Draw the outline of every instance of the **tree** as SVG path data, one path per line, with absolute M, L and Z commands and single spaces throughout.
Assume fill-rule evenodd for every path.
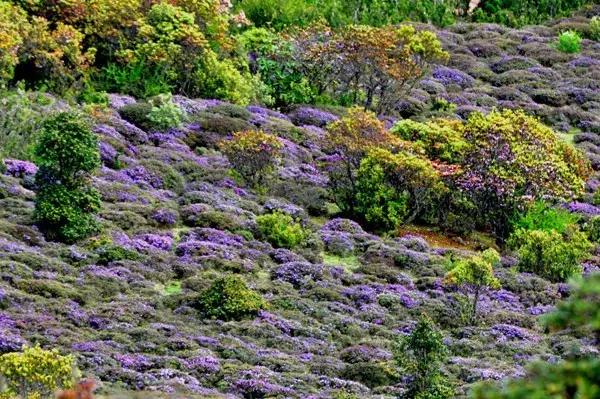
M 96 136 L 81 116 L 71 112 L 62 112 L 44 122 L 39 138 L 34 151 L 39 169 L 35 177 L 37 193 L 35 204 L 34 218 L 50 238 L 73 242 L 85 237 L 97 231 L 99 226 L 93 215 L 100 210 L 100 198 L 98 192 L 91 186 L 90 175 L 100 164 L 100 158 Z
M 407 95 L 425 73 L 431 63 L 448 60 L 448 53 L 443 50 L 440 42 L 434 33 L 426 30 L 418 31 L 413 27 L 405 25 L 394 27 L 349 26 L 337 31 L 333 31 L 317 24 L 316 29 L 304 30 L 294 37 L 294 46 L 300 59 L 299 66 L 303 68 L 303 73 L 320 94 L 328 94 L 330 98 L 343 99 L 348 103 L 357 104 L 381 114 L 391 110 L 403 96 Z
M 482 292 L 489 288 L 494 289 L 500 288 L 500 282 L 494 275 L 492 267 L 500 261 L 500 255 L 493 249 L 487 249 L 482 254 L 458 260 L 454 265 L 453 269 L 446 275 L 445 282 L 452 285 L 457 285 L 472 289 L 474 293 L 473 298 L 471 316 L 471 321 L 474 325 L 477 320 L 477 306 Z
M 251 185 L 256 187 L 263 183 L 266 178 L 272 171 L 277 161 L 280 157 L 280 151 L 283 146 L 276 136 L 259 131 L 247 130 L 249 131 L 235 132 L 231 140 L 223 140 L 220 144 L 221 149 L 235 170 Z
M 590 164 L 579 151 L 559 138 L 552 129 L 544 125 L 537 119 L 526 114 L 522 111 L 503 110 L 493 111 L 486 115 L 478 113 L 472 114 L 464 125 L 458 127 L 462 132 L 463 137 L 470 145 L 461 164 L 463 172 L 457 175 L 455 179 L 456 187 L 465 192 L 477 207 L 477 217 L 483 226 L 492 230 L 501 239 L 506 239 L 510 231 L 510 221 L 534 199 L 546 197 L 565 199 L 576 197 L 583 192 L 585 181 L 591 172 Z
M 387 132 L 383 123 L 371 112 L 363 110 L 357 106 L 349 110 L 347 116 L 328 125 L 326 135 L 324 139 L 324 149 L 332 155 L 327 163 L 326 168 L 330 178 L 330 183 L 336 203 L 342 210 L 351 214 L 354 213 L 357 190 L 357 174 L 361 161 L 370 149 L 374 147 L 390 145 L 393 141 L 393 137 Z
M 356 209 L 368 222 L 384 226 L 388 228 L 395 228 L 401 223 L 411 223 L 423 210 L 436 192 L 442 192 L 444 187 L 439 175 L 430 161 L 426 158 L 407 151 L 400 151 L 396 154 L 384 148 L 373 148 L 361 162 L 357 175 L 357 182 Z
M 408 399 L 443 399 L 453 397 L 454 393 L 451 385 L 440 371 L 440 367 L 447 358 L 447 349 L 443 342 L 443 336 L 435 327 L 434 323 L 428 316 L 423 315 L 410 335 L 401 337 L 397 340 L 394 350 L 394 357 L 401 370 L 409 374 L 412 379 L 402 397 Z

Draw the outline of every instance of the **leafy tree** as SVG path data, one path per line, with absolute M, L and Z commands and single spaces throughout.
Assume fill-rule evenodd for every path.
M 265 308 L 266 304 L 260 295 L 249 288 L 241 277 L 236 275 L 229 275 L 218 279 L 208 288 L 202 292 L 198 300 L 198 305 L 206 316 L 224 320 L 238 320 L 248 316 L 256 315 L 258 311 Z
M 443 342 L 443 335 L 436 329 L 432 319 L 423 315 L 410 335 L 401 337 L 397 340 L 394 350 L 394 357 L 399 367 L 411 377 L 408 388 L 401 397 L 408 399 L 442 399 L 454 397 L 454 393 L 451 385 L 439 370 L 447 357 L 447 349 Z
M 500 288 L 500 282 L 494 275 L 493 268 L 500 260 L 499 254 L 493 249 L 487 249 L 480 254 L 467 258 L 458 260 L 454 265 L 453 269 L 446 275 L 445 280 L 448 284 L 457 285 L 470 288 L 474 291 L 473 298 L 471 316 L 471 321 L 474 325 L 477 321 L 477 307 L 480 296 L 483 291 L 490 288 L 495 289 Z
M 403 25 L 398 27 L 388 27 L 380 28 L 365 26 L 349 26 L 339 31 L 329 31 L 322 27 L 306 30 L 296 36 L 294 46 L 301 59 L 300 65 L 305 69 L 305 74 L 314 86 L 318 87 L 320 93 L 327 93 L 330 98 L 338 98 L 345 97 L 351 104 L 359 104 L 365 108 L 374 110 L 378 113 L 384 113 L 391 110 L 397 103 L 399 99 L 406 95 L 426 72 L 431 63 L 448 60 L 448 53 L 443 50 L 440 42 L 434 33 L 426 30 L 418 31 L 412 26 Z
M 36 345 L 35 347 L 24 347 L 22 352 L 7 353 L 0 356 L 0 378 L 4 383 L 4 391 L 0 391 L 0 398 L 5 394 L 9 397 L 32 398 L 46 398 L 53 397 L 55 391 L 60 388 L 71 388 L 77 373 L 73 356 L 69 355 L 63 357 L 56 349 L 50 350 L 45 350 Z
M 386 131 L 383 123 L 371 112 L 363 110 L 357 106 L 349 110 L 347 116 L 328 125 L 326 135 L 324 139 L 324 149 L 332 155 L 326 167 L 328 173 L 333 194 L 336 202 L 343 211 L 350 213 L 354 213 L 357 191 L 357 173 L 361 162 L 368 152 L 370 148 L 380 146 L 389 146 L 394 138 Z
M 393 228 L 404 222 L 409 223 L 421 214 L 436 193 L 443 191 L 444 187 L 439 175 L 429 160 L 408 151 L 401 151 L 395 154 L 386 149 L 375 148 L 362 160 L 357 176 L 356 212 L 364 216 L 367 221 L 376 224 L 381 224 L 388 228 Z
M 70 242 L 76 241 L 98 231 L 98 226 L 93 214 L 100 210 L 100 197 L 96 190 L 91 186 L 90 175 L 100 164 L 100 157 L 96 137 L 82 117 L 76 113 L 62 112 L 44 122 L 40 136 L 35 148 L 35 154 L 39 168 L 36 177 L 37 196 L 35 202 L 34 218 L 49 237 Z
M 231 140 L 225 140 L 220 143 L 220 147 L 223 152 L 233 167 L 247 182 L 256 187 L 263 183 L 265 179 L 273 169 L 280 156 L 280 151 L 283 146 L 276 136 L 259 131 L 247 130 L 249 131 L 236 132 Z

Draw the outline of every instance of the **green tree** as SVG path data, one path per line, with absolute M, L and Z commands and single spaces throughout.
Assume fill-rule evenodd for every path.
M 440 371 L 441 366 L 447 358 L 447 349 L 443 342 L 443 336 L 436 328 L 432 320 L 427 316 L 422 316 L 413 332 L 407 336 L 403 336 L 398 339 L 394 348 L 394 358 L 402 371 L 410 375 L 411 379 L 406 391 L 402 394 L 402 398 L 411 399 L 442 399 L 454 397 L 453 388 L 447 379 Z
M 101 164 L 96 137 L 86 122 L 80 115 L 70 112 L 62 112 L 44 122 L 40 136 L 34 151 L 39 168 L 36 179 L 37 194 L 35 204 L 34 219 L 50 238 L 72 243 L 97 231 L 99 226 L 93 215 L 101 208 L 99 193 L 91 186 L 90 175 Z
M 494 275 L 493 266 L 500 261 L 500 257 L 497 251 L 493 249 L 487 249 L 482 254 L 458 260 L 454 265 L 453 269 L 446 275 L 445 281 L 452 285 L 457 285 L 471 288 L 474 292 L 473 296 L 471 316 L 471 321 L 474 325 L 477 321 L 477 308 L 481 293 L 487 289 L 500 289 L 500 282 Z

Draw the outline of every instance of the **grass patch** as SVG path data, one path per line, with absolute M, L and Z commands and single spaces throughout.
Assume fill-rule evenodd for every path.
M 360 264 L 359 260 L 356 256 L 352 255 L 343 257 L 341 256 L 330 254 L 324 253 L 322 254 L 323 260 L 323 264 L 329 266 L 340 266 L 344 268 L 347 272 L 353 272 L 359 268 Z
M 173 295 L 180 294 L 182 291 L 181 282 L 179 281 L 171 281 L 164 286 L 163 291 L 164 295 Z

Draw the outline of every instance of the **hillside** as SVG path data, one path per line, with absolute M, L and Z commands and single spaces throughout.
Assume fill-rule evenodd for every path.
M 103 200 L 98 216 L 103 232 L 70 245 L 47 239 L 33 221 L 36 165 L 26 160 L 4 158 L 0 184 L 0 354 L 20 350 L 24 344 L 36 344 L 74 355 L 81 372 L 102 381 L 101 394 L 142 391 L 141 397 L 222 398 L 393 398 L 403 392 L 409 382 L 396 370 L 393 352 L 397 336 L 411 333 L 421 313 L 427 313 L 439 327 L 450 356 L 442 369 L 456 387 L 456 398 L 465 398 L 475 382 L 523 377 L 529 364 L 539 360 L 552 363 L 578 355 L 598 356 L 598 343 L 592 335 L 547 331 L 538 320 L 571 294 L 570 284 L 519 271 L 517 254 L 499 244 L 488 230 L 461 235 L 441 231 L 434 226 L 408 225 L 387 232 L 341 214 L 328 193 L 330 178 L 322 166 L 330 153 L 322 146 L 328 125 L 348 115 L 348 109 L 340 106 L 295 105 L 272 109 L 258 105 L 242 106 L 215 99 L 194 99 L 174 94 L 172 101 L 184 115 L 181 126 L 158 129 L 131 110 L 145 101 L 121 94 L 109 94 L 107 107 L 71 105 L 52 94 L 19 94 L 44 97 L 42 113 L 79 107 L 89 117 L 98 140 L 102 165 L 91 180 Z M 582 196 L 560 206 L 579 216 L 581 226 L 600 213 L 600 207 L 593 204 L 600 177 L 600 42 L 584 38 L 580 53 L 568 54 L 555 48 L 557 34 L 570 27 L 587 25 L 600 10 L 598 6 L 569 18 L 517 29 L 494 24 L 458 23 L 446 28 L 426 27 L 436 33 L 450 57 L 447 65 L 436 65 L 387 116 L 379 116 L 388 130 L 401 118 L 424 121 L 439 117 L 465 120 L 474 112 L 488 113 L 494 109 L 522 109 L 552 127 L 564 141 L 581 148 L 593 169 Z M 234 172 L 219 143 L 235 132 L 258 129 L 278 137 L 283 149 L 272 177 L 264 187 L 254 188 Z M 453 259 L 473 256 L 490 245 L 502 252 L 502 259 L 493 271 L 502 288 L 481 293 L 478 323 L 469 326 L 464 291 L 444 283 Z M 253 316 L 230 321 L 207 316 L 198 309 L 198 296 L 221 276 L 238 274 L 267 304 Z M 292 216 L 308 234 L 303 244 L 289 249 L 268 239 L 257 222 L 257 217 L 277 211 Z M 599 271 L 598 248 L 597 243 L 582 267 L 584 276 Z

